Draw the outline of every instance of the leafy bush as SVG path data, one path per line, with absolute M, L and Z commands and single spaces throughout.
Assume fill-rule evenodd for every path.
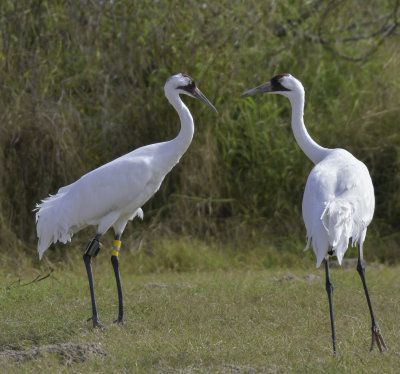
M 33 0 L 24 3 L 5 0 L 0 4 L 0 108 L 1 118 L 0 159 L 1 247 L 18 246 L 33 249 L 36 241 L 33 209 L 36 202 L 88 171 L 139 146 L 172 138 L 179 130 L 179 119 L 163 95 L 163 85 L 168 76 L 185 71 L 195 78 L 199 87 L 216 106 L 219 112 L 218 116 L 197 103 L 186 99 L 195 120 L 196 132 L 193 143 L 180 163 L 165 180 L 159 192 L 145 207 L 145 222 L 141 225 L 130 225 L 124 237 L 133 240 L 154 234 L 167 235 L 171 232 L 238 242 L 263 235 L 278 239 L 292 235 L 296 240 L 304 236 L 300 205 L 304 186 L 312 165 L 295 143 L 290 128 L 290 104 L 283 98 L 270 96 L 239 100 L 241 92 L 265 81 L 277 73 L 290 72 L 302 81 L 306 89 L 305 121 L 313 137 L 324 146 L 347 148 L 368 165 L 374 181 L 377 199 L 376 215 L 370 230 L 383 246 L 388 243 L 396 248 L 400 216 L 399 181 L 399 136 L 396 126 L 399 116 L 399 46 L 394 24 L 398 10 L 393 1 L 318 1 L 244 2 L 239 0 L 214 2 L 150 0 L 142 1 L 118 1 L 52 2 Z M 381 261 L 395 261 L 399 255 L 377 255 Z

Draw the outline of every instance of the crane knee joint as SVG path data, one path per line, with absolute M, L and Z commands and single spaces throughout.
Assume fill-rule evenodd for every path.
M 357 264 L 357 270 L 360 275 L 366 274 L 365 273 L 365 266 L 362 260 L 359 257 Z
M 328 294 L 331 293 L 333 293 L 334 289 L 333 283 L 329 280 L 327 280 L 326 283 L 326 287 L 325 287 Z

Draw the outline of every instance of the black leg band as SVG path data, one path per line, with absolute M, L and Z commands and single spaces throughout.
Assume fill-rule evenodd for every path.
M 96 257 L 100 250 L 102 245 L 99 241 L 100 236 L 98 235 L 96 235 L 96 236 L 88 245 L 85 252 L 85 255 L 87 255 L 91 257 Z

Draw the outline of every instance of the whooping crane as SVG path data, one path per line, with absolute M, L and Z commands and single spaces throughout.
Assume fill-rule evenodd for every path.
M 358 245 L 358 262 L 357 269 L 362 281 L 372 321 L 372 336 L 371 351 L 376 341 L 378 347 L 381 352 L 386 346 L 378 324 L 375 319 L 365 279 L 365 268 L 363 262 L 363 244 L 366 236 L 367 228 L 373 217 L 375 202 L 373 185 L 367 167 L 350 153 L 343 149 L 330 149 L 322 147 L 311 138 L 306 129 L 303 120 L 305 93 L 301 82 L 289 74 L 282 74 L 274 77 L 269 81 L 242 94 L 241 98 L 263 92 L 280 94 L 287 97 L 290 101 L 292 109 L 292 130 L 297 143 L 307 156 L 315 165 L 308 178 L 303 196 L 302 211 L 308 238 L 306 250 L 311 243 L 317 258 L 317 268 L 324 260 L 326 275 L 326 288 L 329 302 L 333 347 L 333 351 L 336 355 L 336 343 L 332 301 L 333 285 L 330 278 L 328 258 L 335 254 L 340 265 L 351 239 L 351 245 Z
M 83 256 L 87 272 L 90 290 L 92 307 L 92 317 L 93 327 L 101 327 L 98 317 L 94 291 L 91 263 L 91 258 L 96 256 L 101 248 L 100 238 L 111 226 L 115 234 L 111 259 L 112 264 L 115 274 L 119 303 L 119 311 L 117 323 L 123 323 L 123 298 L 119 270 L 119 261 L 118 256 L 121 244 L 121 236 L 128 222 L 137 216 L 143 218 L 142 205 L 148 201 L 158 190 L 164 178 L 178 162 L 190 145 L 194 132 L 194 122 L 189 110 L 180 98 L 179 94 L 185 94 L 200 100 L 216 112 L 215 108 L 196 86 L 194 80 L 186 74 L 179 74 L 169 77 L 164 87 L 165 95 L 180 117 L 181 125 L 179 134 L 172 140 L 141 147 L 102 166 L 86 174 L 70 185 L 60 188 L 56 195 L 51 195 L 36 205 L 36 215 L 38 243 L 38 251 L 40 259 L 51 243 L 70 241 L 74 233 L 89 225 L 97 226 L 97 234 L 89 243 Z

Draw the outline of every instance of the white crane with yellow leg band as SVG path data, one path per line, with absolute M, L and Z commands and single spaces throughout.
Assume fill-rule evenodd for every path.
M 115 236 L 111 259 L 116 278 L 119 300 L 119 314 L 116 322 L 123 323 L 123 301 L 119 269 L 119 261 L 118 256 L 121 243 L 120 239 L 128 221 L 136 217 L 144 218 L 141 206 L 157 192 L 165 176 L 179 161 L 188 148 L 192 140 L 194 132 L 194 122 L 189 110 L 180 98 L 179 94 L 185 94 L 200 100 L 216 112 L 214 107 L 196 86 L 194 80 L 186 74 L 178 74 L 168 78 L 164 87 L 165 94 L 170 103 L 178 113 L 181 123 L 180 132 L 175 138 L 169 141 L 148 145 L 137 149 L 106 164 L 86 174 L 70 185 L 60 188 L 56 195 L 51 195 L 36 205 L 36 215 L 39 259 L 51 243 L 70 241 L 74 233 L 89 225 L 97 226 L 97 234 L 88 245 L 83 256 L 88 276 L 92 305 L 92 315 L 91 319 L 94 327 L 100 327 L 95 298 L 91 262 L 91 258 L 97 255 L 101 247 L 100 238 L 111 226 L 114 230 Z

